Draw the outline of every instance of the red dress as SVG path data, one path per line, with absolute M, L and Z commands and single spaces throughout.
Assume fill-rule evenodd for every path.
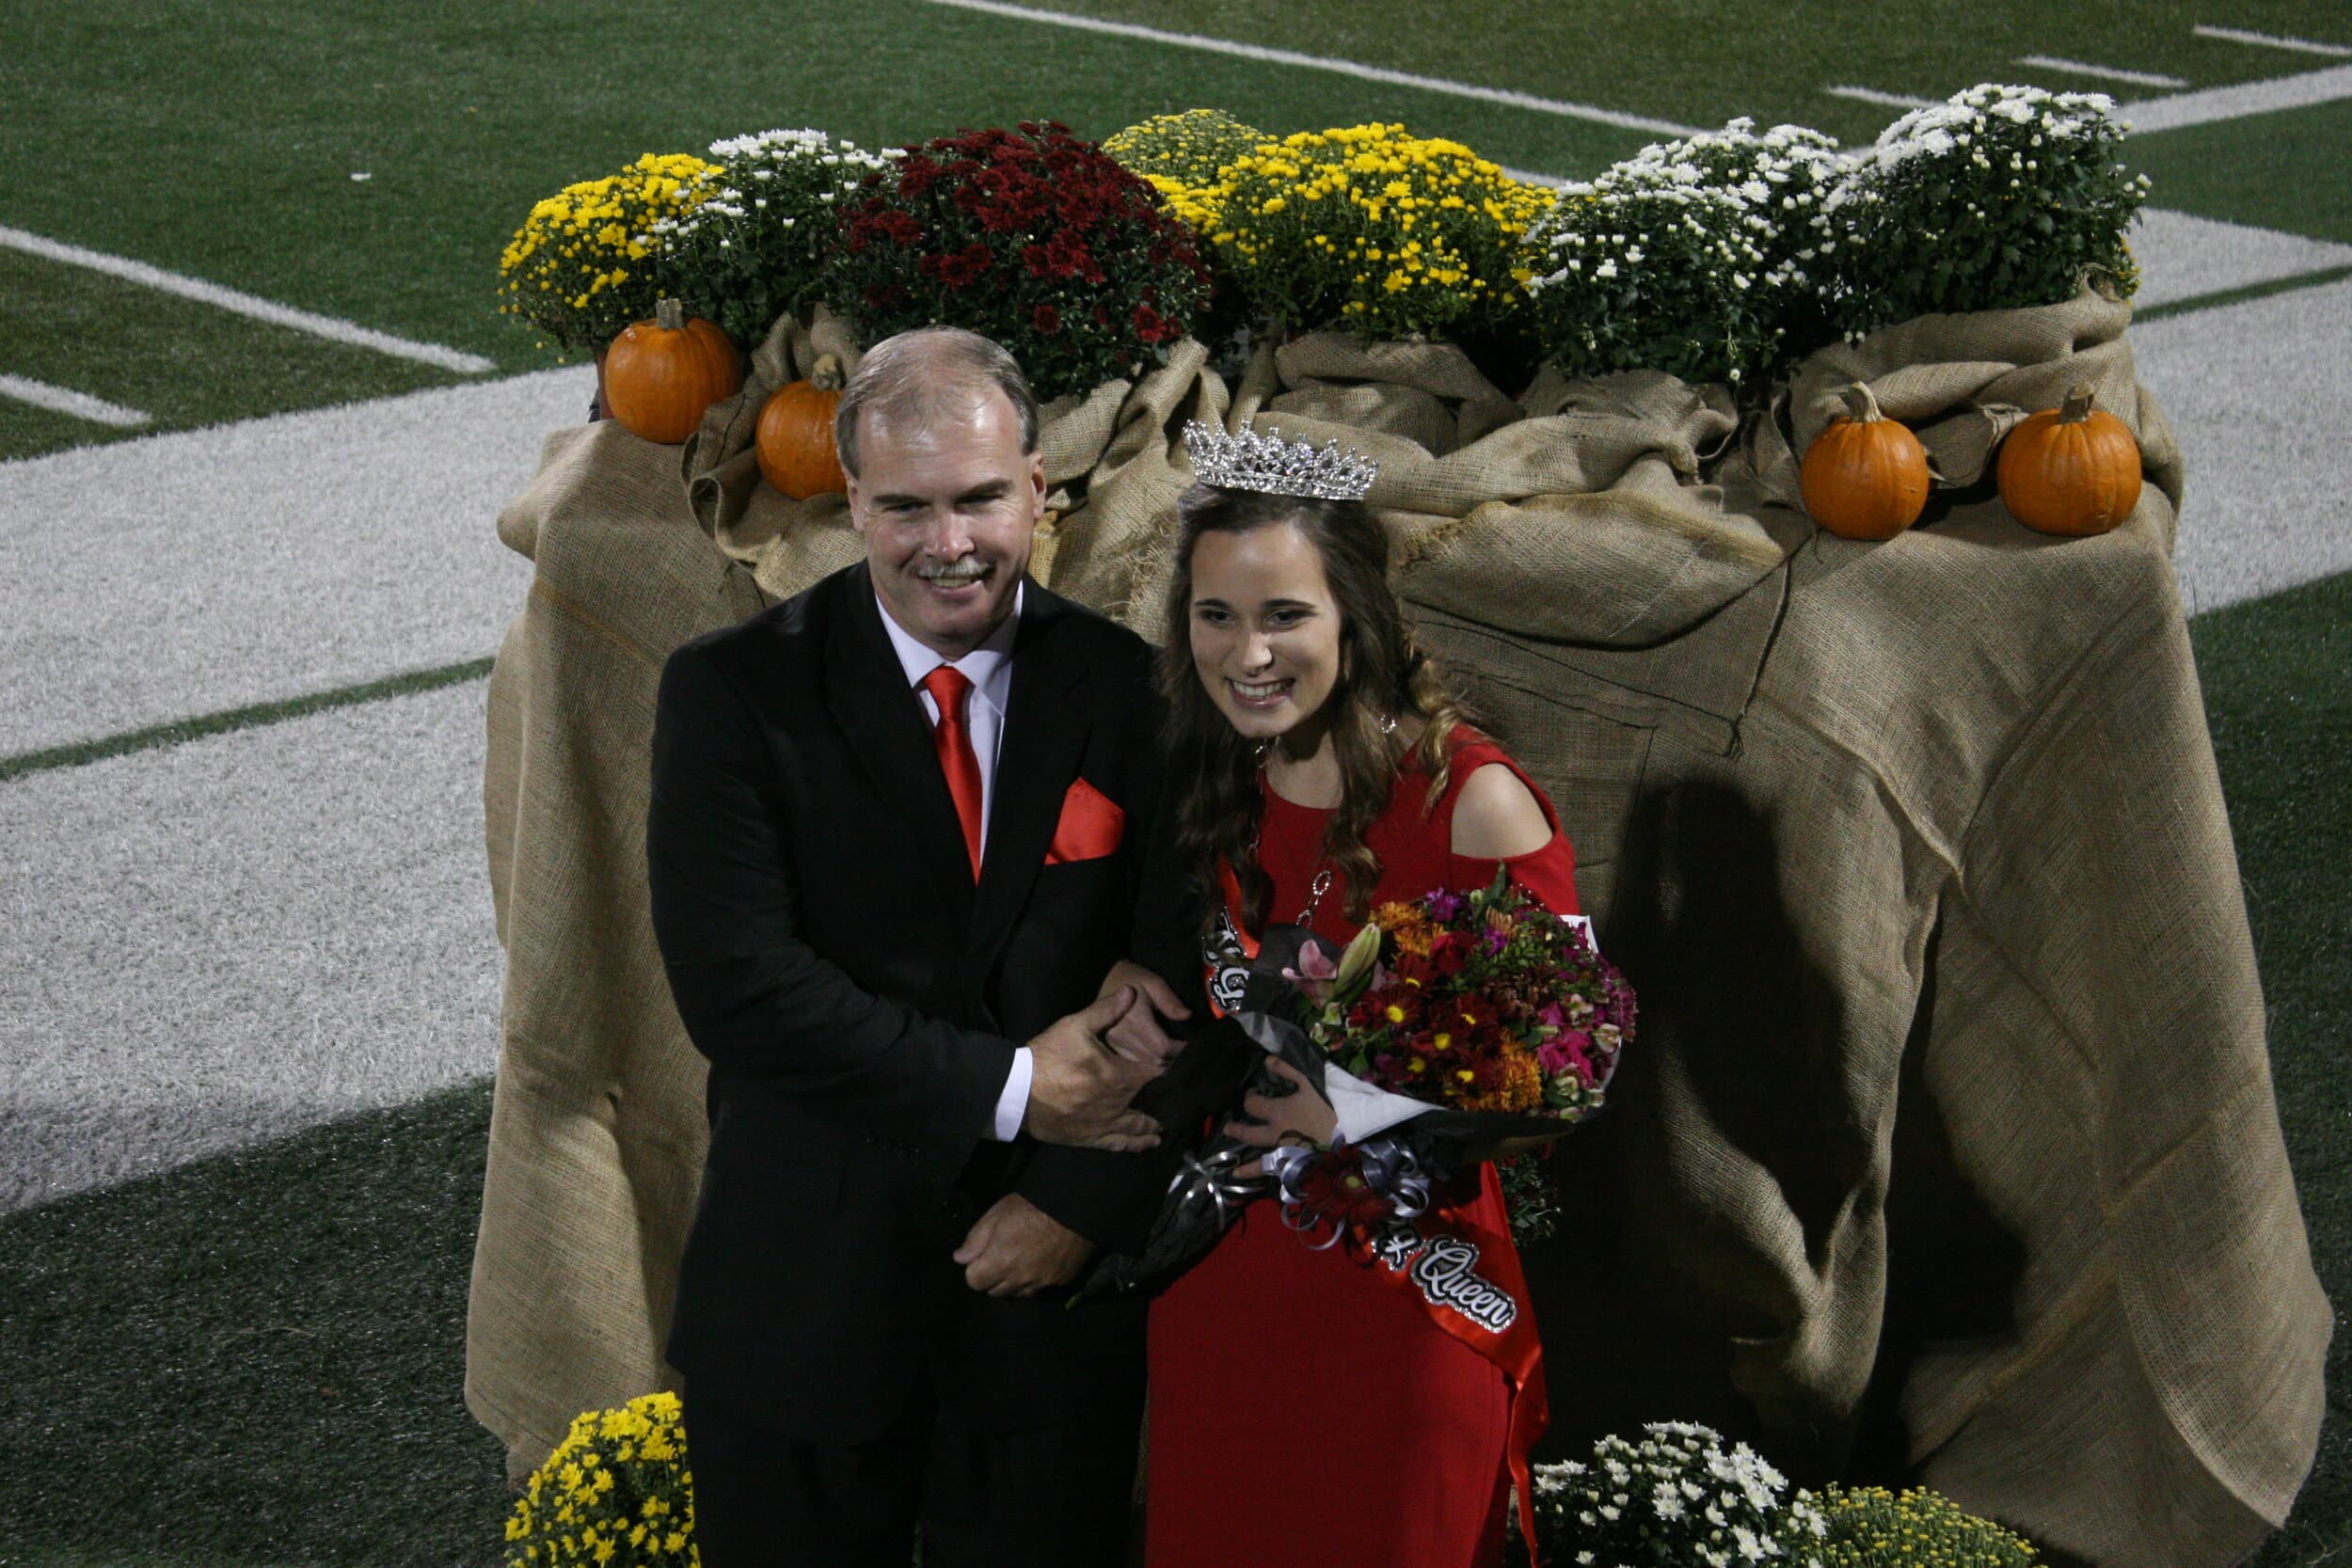
M 1412 1298 L 1385 1285 L 1345 1246 L 1313 1252 L 1264 1199 L 1252 1203 L 1215 1249 L 1154 1302 L 1151 1315 L 1147 1568 L 1485 1568 L 1501 1560 L 1505 1495 L 1506 1381 L 1493 1363 L 1435 1325 Z M 1422 816 L 1428 778 L 1409 762 L 1367 838 L 1382 867 L 1372 903 L 1411 899 L 1439 887 L 1462 892 L 1491 883 L 1499 863 L 1452 854 L 1452 813 L 1462 784 L 1479 766 L 1502 762 L 1529 784 L 1554 828 L 1546 847 L 1506 862 L 1514 882 L 1559 914 L 1577 912 L 1571 852 L 1548 800 L 1489 739 L 1461 730 L 1451 747 L 1451 785 L 1433 814 Z M 1295 805 L 1267 789 L 1259 857 L 1274 884 L 1271 920 L 1292 922 L 1308 904 L 1329 812 Z M 1507 1236 L 1507 1220 L 1489 1167 L 1483 1166 L 1454 1193 L 1481 1227 Z M 1343 883 L 1335 877 L 1311 922 L 1317 934 L 1342 944 L 1359 928 L 1345 918 Z

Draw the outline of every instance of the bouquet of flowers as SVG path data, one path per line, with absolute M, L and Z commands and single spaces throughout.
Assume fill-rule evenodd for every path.
M 1228 1113 L 1252 1056 L 1275 1055 L 1301 1072 L 1334 1107 L 1339 1132 L 1332 1149 L 1257 1148 L 1218 1133 L 1186 1160 L 1140 1253 L 1104 1257 L 1085 1292 L 1135 1290 L 1170 1278 L 1208 1251 L 1245 1203 L 1270 1192 L 1300 1231 L 1367 1240 L 1431 1210 L 1438 1184 L 1516 1137 L 1554 1137 L 1598 1109 L 1637 1020 L 1632 988 L 1593 944 L 1589 921 L 1550 914 L 1500 875 L 1489 888 L 1381 905 L 1344 952 L 1335 955 L 1298 927 L 1271 927 L 1252 961 L 1229 967 L 1211 989 L 1232 1004 L 1220 1029 L 1257 1048 L 1234 1050 L 1232 1039 L 1196 1042 L 1185 1052 L 1210 1084 L 1201 1099 L 1209 1113 Z M 1556 1213 L 1542 1184 L 1527 1168 L 1506 1182 L 1514 1236 L 1528 1240 L 1546 1232 Z M 1202 1107 L 1189 1106 L 1164 1121 L 1197 1125 Z M 1261 1177 L 1241 1178 L 1239 1168 L 1263 1156 Z
M 1806 1563 L 1825 1533 L 1822 1518 L 1808 1493 L 1788 1494 L 1788 1480 L 1752 1449 L 1698 1424 L 1671 1422 L 1647 1424 L 1639 1443 L 1610 1435 L 1595 1443 L 1591 1460 L 1534 1466 L 1534 1511 L 1536 1544 L 1548 1560 L 1624 1568 L 1737 1568 L 1771 1561 Z
M 530 1479 L 505 1525 L 506 1568 L 545 1568 L 566 1563 L 638 1565 L 671 1564 L 692 1568 L 700 1561 L 693 1539 L 694 1513 L 679 1401 L 674 1393 L 660 1393 L 634 1399 L 621 1409 L 583 1413 L 574 1418 L 566 1437 Z
M 1209 238 L 1258 315 L 1280 328 L 1344 327 L 1371 340 L 1489 332 L 1504 328 L 1520 308 L 1519 276 L 1514 270 L 1517 243 L 1547 204 L 1546 192 L 1514 179 L 1458 142 L 1414 137 L 1400 124 L 1375 123 L 1296 135 L 1257 145 L 1223 166 L 1214 186 L 1194 195 L 1212 218 Z
M 2125 124 L 2112 117 L 2113 103 L 2105 94 L 2053 94 L 2036 87 L 1982 84 L 1895 120 L 1827 194 L 1815 219 L 1825 261 L 1816 272 L 1825 309 L 1850 339 L 1920 314 L 2039 307 L 2072 298 L 2089 274 L 2127 298 L 2138 284 L 2124 235 L 2146 197 L 2150 182 L 2119 161 Z
M 699 198 L 681 214 L 658 219 L 650 230 L 661 252 L 659 269 L 670 293 L 684 302 L 690 314 L 709 318 L 745 348 L 758 344 L 778 317 L 816 300 L 825 260 L 836 234 L 837 205 L 855 195 L 866 175 L 888 168 L 887 158 L 814 130 L 775 130 L 713 142 L 709 150 L 720 166 L 703 170 L 690 193 Z
M 1016 129 L 970 131 L 906 149 L 890 168 L 866 174 L 856 196 L 843 202 L 840 236 L 830 260 L 825 298 L 856 317 L 868 341 L 935 322 L 951 322 L 993 338 L 1018 357 L 1041 400 L 1089 392 L 1107 380 L 1139 375 L 1188 332 L 1206 294 L 1207 277 L 1190 229 L 1168 211 L 1149 183 L 1057 122 L 1023 123 Z
M 1500 876 L 1492 886 L 1465 895 L 1437 890 L 1413 902 L 1382 904 L 1335 964 L 1316 946 L 1302 947 L 1294 977 L 1301 1001 L 1292 1013 L 1316 1055 L 1296 1067 L 1318 1066 L 1344 1138 L 1357 1143 L 1411 1119 L 1461 1141 L 1555 1131 L 1597 1110 L 1636 1019 L 1633 991 L 1594 946 L 1588 920 L 1554 916 Z M 1457 1115 L 1430 1120 L 1438 1109 Z
M 544 332 L 564 352 L 600 348 L 631 324 L 651 317 L 661 290 L 652 261 L 662 241 L 655 230 L 661 220 L 688 213 L 707 196 L 712 166 L 690 154 L 647 154 L 616 175 L 571 185 L 535 204 L 501 256 L 500 309 Z

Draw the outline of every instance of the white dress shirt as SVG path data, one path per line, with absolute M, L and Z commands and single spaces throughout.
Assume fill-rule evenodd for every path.
M 913 637 L 895 620 L 887 605 L 876 596 L 883 626 L 928 722 L 935 726 L 940 719 L 938 705 L 922 685 L 928 674 L 944 664 L 955 669 L 972 684 L 965 701 L 965 722 L 981 782 L 981 844 L 983 863 L 995 791 L 994 775 L 1011 680 L 1010 658 L 1025 588 L 1017 584 L 1013 610 L 981 644 L 959 659 L 946 659 Z M 1033 1049 L 1019 1046 L 993 1116 L 991 1135 L 998 1141 L 1010 1141 L 1022 1127 L 1034 1071 Z

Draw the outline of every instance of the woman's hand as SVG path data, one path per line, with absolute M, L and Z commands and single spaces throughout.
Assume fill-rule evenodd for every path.
M 1224 1133 L 1248 1146 L 1269 1149 L 1287 1142 L 1327 1148 L 1337 1132 L 1336 1111 L 1300 1071 L 1278 1058 L 1268 1058 L 1268 1074 L 1282 1085 L 1279 1090 L 1255 1089 L 1245 1098 L 1242 1117 L 1227 1122 Z M 1236 1176 L 1251 1180 L 1261 1174 L 1262 1163 L 1254 1160 L 1237 1169 Z

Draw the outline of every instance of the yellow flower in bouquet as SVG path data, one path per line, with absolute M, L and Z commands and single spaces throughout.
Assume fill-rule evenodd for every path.
M 1227 166 L 1206 204 L 1215 211 L 1209 239 L 1257 310 L 1286 328 L 1347 327 L 1367 338 L 1399 338 L 1491 330 L 1502 325 L 1519 309 L 1522 297 L 1512 259 L 1518 241 L 1549 202 L 1549 193 L 1517 181 L 1458 142 L 1412 136 L 1401 124 L 1375 123 L 1296 135 L 1260 145 Z
M 500 310 L 531 324 L 566 351 L 598 347 L 635 322 L 651 316 L 660 289 L 650 261 L 656 251 L 655 224 L 691 211 L 717 188 L 718 167 L 690 154 L 645 154 L 615 176 L 572 184 L 536 204 L 501 255 Z
M 507 1568 L 550 1568 L 563 1564 L 675 1564 L 682 1568 L 698 1568 L 699 1557 L 693 1540 L 693 1506 L 678 1399 L 661 1392 L 633 1400 L 620 1409 L 583 1413 L 574 1419 L 565 1438 L 532 1477 L 506 1523 Z

